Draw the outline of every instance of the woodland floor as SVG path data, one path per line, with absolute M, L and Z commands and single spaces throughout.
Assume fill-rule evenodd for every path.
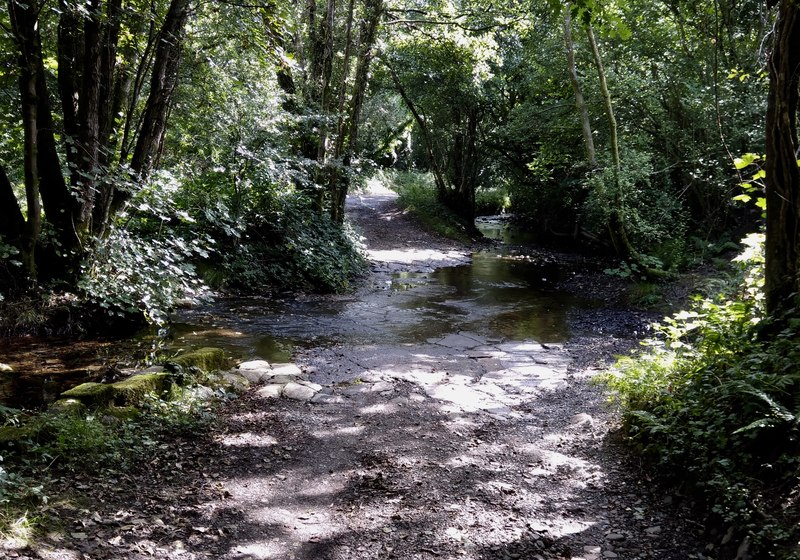
M 294 359 L 313 381 L 333 389 L 331 403 L 317 404 L 267 396 L 255 388 L 223 406 L 211 433 L 154 447 L 150 462 L 110 480 L 88 476 L 63 481 L 63 491 L 73 499 L 53 501 L 46 513 L 61 520 L 61 527 L 28 549 L 5 551 L 7 557 L 48 559 L 179 558 L 338 560 L 387 559 L 407 560 L 450 559 L 496 560 L 569 558 L 690 559 L 703 550 L 702 527 L 692 520 L 686 499 L 660 489 L 618 441 L 618 416 L 606 406 L 604 394 L 589 381 L 612 356 L 636 345 L 635 334 L 652 316 L 619 306 L 616 288 L 598 276 L 573 275 L 566 284 L 571 291 L 607 290 L 606 307 L 575 313 L 570 319 L 582 334 L 565 344 L 510 343 L 465 332 L 454 332 L 419 345 L 402 344 L 338 345 L 301 351 Z M 389 193 L 371 193 L 350 199 L 350 217 L 365 235 L 373 271 L 355 297 L 381 308 L 381 288 L 390 274 L 464 262 L 470 249 L 422 232 Z

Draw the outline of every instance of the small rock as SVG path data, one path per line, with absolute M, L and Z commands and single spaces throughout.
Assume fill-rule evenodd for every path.
M 609 541 L 620 541 L 625 539 L 625 536 L 621 534 L 617 533 L 609 533 L 605 538 Z
M 315 404 L 340 404 L 344 402 L 344 399 L 340 396 L 333 395 L 319 392 L 315 394 L 311 399 L 311 402 Z
M 605 558 L 618 558 L 618 556 L 615 552 L 609 551 L 604 551 L 601 555 Z
M 304 385 L 301 385 L 297 383 L 289 383 L 284 386 L 282 393 L 282 396 L 293 400 L 304 401 L 310 401 L 318 391 Z
M 280 397 L 283 389 L 283 385 L 279 384 L 270 384 L 259 388 L 256 392 L 259 396 L 266 398 L 276 398 Z
M 235 391 L 242 392 L 246 390 L 250 385 L 250 381 L 241 375 L 231 372 L 227 372 L 222 374 L 223 382 Z
M 571 426 L 581 428 L 588 428 L 592 427 L 593 423 L 593 417 L 586 413 L 579 413 L 572 416 L 570 420 Z
M 4 363 L 0 363 L 0 372 L 12 372 L 13 370 L 10 366 Z
M 645 533 L 650 536 L 654 536 L 660 534 L 661 532 L 661 527 L 659 526 L 653 526 L 645 529 Z
M 191 398 L 195 399 L 202 402 L 210 401 L 215 397 L 215 393 L 213 389 L 209 387 L 203 385 L 199 385 L 194 387 L 188 388 L 185 390 L 185 394 Z

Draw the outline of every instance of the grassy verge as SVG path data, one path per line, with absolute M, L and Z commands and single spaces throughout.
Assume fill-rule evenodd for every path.
M 456 240 L 467 244 L 472 240 L 464 224 L 448 208 L 438 201 L 432 175 L 428 173 L 396 171 L 382 171 L 377 178 L 388 188 L 398 193 L 401 207 L 413 214 L 425 228 L 447 238 Z

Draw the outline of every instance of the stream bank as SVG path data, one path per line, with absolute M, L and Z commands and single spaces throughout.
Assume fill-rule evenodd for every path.
M 62 494 L 42 512 L 60 520 L 60 527 L 26 547 L 6 546 L 6 554 L 15 558 L 125 558 L 328 559 L 333 560 L 465 558 L 479 560 L 581 558 L 585 560 L 701 558 L 704 543 L 682 497 L 658 489 L 618 442 L 616 417 L 591 379 L 613 355 L 633 347 L 650 317 L 645 313 L 629 313 L 599 298 L 558 288 L 564 284 L 592 286 L 590 278 L 551 279 L 547 273 L 522 286 L 513 276 L 489 279 L 455 270 L 470 261 L 472 250 L 421 231 L 396 205 L 390 192 L 351 197 L 348 212 L 365 236 L 373 271 L 355 295 L 284 302 L 249 301 L 233 307 L 190 310 L 186 324 L 207 324 L 207 332 L 186 328 L 181 343 L 216 337 L 249 357 L 289 348 L 300 371 L 326 398 L 278 396 L 263 385 L 224 405 L 212 430 L 155 447 L 150 460 L 111 477 L 82 473 L 60 483 Z M 530 292 L 556 297 L 551 306 L 534 297 L 520 315 L 514 306 Z M 574 305 L 574 298 L 594 300 L 588 305 Z M 303 335 L 307 344 L 291 346 Z

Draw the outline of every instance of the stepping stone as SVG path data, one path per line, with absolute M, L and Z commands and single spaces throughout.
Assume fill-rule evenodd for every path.
M 282 393 L 282 396 L 293 400 L 304 401 L 309 401 L 318 393 L 313 388 L 297 383 L 289 383 L 284 386 Z

